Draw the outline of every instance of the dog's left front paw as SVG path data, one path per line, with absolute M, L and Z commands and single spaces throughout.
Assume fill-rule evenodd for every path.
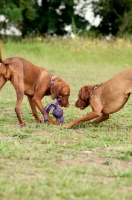
M 69 124 L 65 124 L 64 123 L 63 128 L 67 128 L 67 129 L 71 128 L 71 125 Z

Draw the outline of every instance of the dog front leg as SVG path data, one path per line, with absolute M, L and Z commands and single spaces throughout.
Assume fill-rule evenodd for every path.
M 44 112 L 43 114 L 44 111 L 44 108 L 40 99 L 35 96 L 32 98 L 33 101 L 36 105 L 38 109 L 39 109 L 43 116 Z M 58 125 L 58 122 L 53 121 L 51 117 L 50 117 L 48 113 L 46 113 L 46 116 L 50 124 L 57 125 Z
M 95 123 L 99 123 L 104 121 L 108 119 L 109 119 L 109 114 L 102 114 L 100 117 L 90 123 L 93 123 L 91 124 Z
M 29 96 L 27 96 L 28 98 L 29 103 L 32 111 L 32 115 L 35 117 L 36 121 L 41 123 L 44 121 L 40 119 L 37 113 L 36 104 L 33 102 L 31 97 Z
M 64 128 L 70 128 L 75 125 L 77 125 L 90 120 L 96 118 L 100 116 L 100 112 L 98 112 L 92 111 L 92 112 L 84 116 L 79 118 L 68 124 L 63 125 Z

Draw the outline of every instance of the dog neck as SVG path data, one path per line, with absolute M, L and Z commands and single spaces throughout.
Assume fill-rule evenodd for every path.
M 92 89 L 90 93 L 90 95 L 94 93 L 93 92 L 99 87 L 99 85 L 95 85 Z
M 54 84 L 56 77 L 57 76 L 53 76 L 51 79 L 51 86 L 54 85 Z

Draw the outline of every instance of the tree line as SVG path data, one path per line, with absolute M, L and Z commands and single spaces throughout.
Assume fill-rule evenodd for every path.
M 121 36 L 125 34 L 132 34 L 132 0 L 71 0 L 26 0 L 28 1 L 22 0 L 0 0 L 0 15 L 3 15 L 5 17 L 3 21 L 0 21 L 0 30 L 5 29 L 3 30 L 9 29 L 12 25 L 19 29 L 22 34 L 22 38 L 30 34 L 37 35 L 35 34 L 43 35 L 54 34 L 62 36 L 66 34 L 65 26 L 71 25 L 72 31 L 81 34 L 91 31 L 103 35 L 108 35 L 110 34 L 116 36 L 118 35 Z M 89 4 L 92 5 L 94 16 L 100 16 L 101 20 L 98 26 L 92 25 L 85 17 L 85 10 Z M 81 4 L 80 10 L 76 13 L 77 5 Z M 87 30 L 87 27 L 90 27 L 90 30 Z

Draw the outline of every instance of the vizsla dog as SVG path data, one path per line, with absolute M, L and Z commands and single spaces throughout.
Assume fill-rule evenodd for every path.
M 74 125 L 77 125 L 84 122 L 94 119 L 96 119 L 91 122 L 94 123 L 99 123 L 105 120 L 109 119 L 109 115 L 118 111 L 123 107 L 129 98 L 129 97 L 132 92 L 132 69 L 128 69 L 119 73 L 107 81 L 101 84 L 102 85 L 86 86 L 82 87 L 79 92 L 78 97 L 79 97 L 75 104 L 76 107 L 81 109 L 85 109 L 89 104 L 92 108 L 92 112 L 89 113 L 84 116 L 79 118 L 68 124 L 66 124 L 62 127 L 69 128 L 70 128 Z
M 69 103 L 68 98 L 70 94 L 70 88 L 68 84 L 64 81 L 58 77 L 56 77 L 49 73 L 45 68 L 41 68 L 34 65 L 28 61 L 24 59 L 19 57 L 15 57 L 7 58 L 6 60 L 2 60 L 1 51 L 1 41 L 0 44 L 0 62 L 2 63 L 0 67 L 0 90 L 8 80 L 11 82 L 14 87 L 16 91 L 17 100 L 16 102 L 15 111 L 19 121 L 19 124 L 22 126 L 26 124 L 23 120 L 20 113 L 20 106 L 24 96 L 24 94 L 27 96 L 32 110 L 32 113 L 35 118 L 37 122 L 42 122 L 37 113 L 37 111 L 36 107 L 39 109 L 43 116 L 44 105 L 43 107 L 41 100 L 45 95 L 50 95 L 53 100 L 56 98 L 60 98 L 59 105 L 62 107 L 69 107 Z M 50 123 L 52 124 L 56 124 L 57 126 L 57 122 L 53 121 L 47 113 L 47 118 Z

